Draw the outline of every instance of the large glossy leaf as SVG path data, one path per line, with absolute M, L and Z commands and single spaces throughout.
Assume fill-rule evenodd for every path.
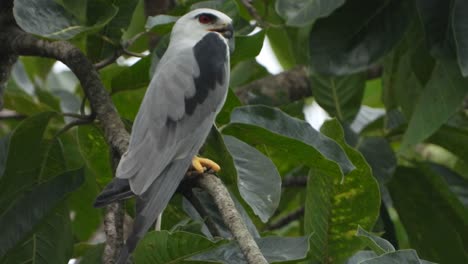
M 358 112 L 360 108 L 365 86 L 366 76 L 364 73 L 357 74 L 340 77 L 327 76 L 316 74 L 311 75 L 311 85 L 313 88 L 313 94 L 318 104 L 327 111 L 329 115 L 336 118 L 341 121 L 352 121 Z
M 253 58 L 259 54 L 262 48 L 265 35 L 264 31 L 262 31 L 250 36 L 239 36 L 235 37 L 235 49 L 231 56 L 231 64 L 234 65 L 240 61 Z
M 463 76 L 468 77 L 468 29 L 466 26 L 468 23 L 468 18 L 466 15 L 468 12 L 468 2 L 463 0 L 454 0 L 453 9 L 453 17 L 452 21 L 453 25 L 453 31 L 457 53 L 458 61 Z
M 429 263 L 431 262 L 424 261 L 419 258 L 418 255 L 415 250 L 401 250 L 397 251 L 384 254 L 378 257 L 372 258 L 358 263 L 365 264 L 398 264 L 402 263 L 411 264 L 418 264 L 425 263 L 423 264 Z
M 146 22 L 145 28 L 147 31 L 151 31 L 160 34 L 164 34 L 170 32 L 174 23 L 177 21 L 178 17 L 174 16 L 164 15 L 159 15 L 155 16 L 149 16 Z
M 15 112 L 27 115 L 34 115 L 34 114 L 46 111 L 53 111 L 53 109 L 47 105 L 39 102 L 36 102 L 33 97 L 21 90 L 13 89 L 6 89 L 4 96 L 4 107 L 8 109 L 14 110 Z
M 69 212 L 63 205 L 49 214 L 46 218 L 35 230 L 30 236 L 19 244 L 2 258 L 0 256 L 0 263 L 5 264 L 30 263 L 38 264 L 59 263 L 68 263 L 72 255 L 73 243 L 73 236 L 71 230 Z
M 267 29 L 266 33 L 271 47 L 277 59 L 281 66 L 285 69 L 290 69 L 296 66 L 296 61 L 294 49 L 294 44 L 289 37 L 287 30 L 291 30 L 293 29 L 271 27 Z
M 385 138 L 381 137 L 368 137 L 361 140 L 358 148 L 370 166 L 371 166 L 374 177 L 378 180 L 379 184 L 383 184 L 389 181 L 393 175 L 397 165 L 397 159 L 394 152 L 389 143 Z
M 468 254 L 466 250 L 468 247 L 468 215 L 465 208 L 449 190 L 446 183 L 440 177 L 427 167 L 418 168 L 398 167 L 392 180 L 388 185 L 394 206 L 398 213 L 401 221 L 404 226 L 412 248 L 416 249 L 422 258 L 441 263 L 463 263 L 468 262 Z M 408 195 L 408 190 L 411 190 L 411 195 Z
M 262 253 L 269 263 L 278 263 L 304 259 L 307 255 L 309 248 L 309 237 L 299 237 L 295 238 L 289 237 L 266 237 L 255 239 Z M 208 262 L 220 262 L 230 264 L 246 264 L 248 263 L 245 258 L 236 242 L 232 242 L 226 245 L 223 245 L 211 251 L 197 255 L 191 258 L 193 260 Z
M 134 10 L 137 4 L 138 0 L 116 0 L 112 1 L 112 5 L 110 7 L 108 1 L 96 0 L 88 1 L 88 18 L 91 22 L 100 16 L 102 16 L 103 10 L 107 9 L 116 8 L 118 10 L 114 17 L 95 35 L 89 35 L 87 39 L 87 56 L 93 61 L 98 61 L 113 55 L 114 52 L 119 48 L 122 36 L 124 32 L 129 26 Z M 111 41 L 115 43 L 110 43 Z
M 232 112 L 231 119 L 231 124 L 221 132 L 233 135 L 252 145 L 262 145 L 273 148 L 282 152 L 285 160 L 293 159 L 300 163 L 312 165 L 326 159 L 336 161 L 345 175 L 354 169 L 354 167 L 341 147 L 335 142 L 328 137 L 320 133 L 314 129 L 306 122 L 289 116 L 277 109 L 264 106 L 247 106 L 237 108 Z M 288 155 L 283 154 L 288 153 Z
M 357 169 L 351 172 L 342 180 L 337 164 L 331 161 L 328 167 L 315 167 L 310 170 L 307 186 L 307 192 L 305 210 L 304 228 L 306 233 L 313 233 L 315 238 L 311 240 L 311 259 L 323 263 L 341 263 L 358 250 L 364 248 L 364 243 L 354 235 L 359 225 L 368 230 L 372 228 L 379 214 L 380 198 L 378 185 L 372 174 L 370 167 L 360 153 L 346 144 L 344 140 L 344 134 L 336 119 L 325 123 L 322 127 L 321 131 L 338 142 L 343 148 Z
M 360 0 L 345 1 L 347 2 L 338 9 L 331 16 L 319 20 L 315 23 L 310 34 L 310 45 L 311 65 L 316 72 L 327 74 L 341 75 L 359 72 L 366 69 L 389 51 L 401 37 L 407 28 L 409 17 L 409 10 L 410 2 L 403 0 L 388 1 Z
M 224 136 L 223 138 L 227 148 L 231 154 L 233 158 L 237 172 L 237 184 L 242 197 L 265 224 L 273 214 L 278 206 L 281 193 L 281 178 L 273 162 L 267 157 L 253 147 L 231 136 Z
M 77 132 L 77 139 L 80 149 L 81 154 L 87 166 L 96 179 L 97 182 L 103 186 L 109 182 L 112 178 L 112 172 L 111 167 L 108 147 L 102 134 L 100 130 L 96 127 L 92 125 L 87 125 L 85 126 L 79 126 Z
M 81 22 L 70 13 L 68 12 L 60 5 L 53 0 L 15 0 L 13 11 L 16 21 L 21 28 L 27 32 L 42 36 L 43 37 L 55 39 L 69 39 L 82 32 L 99 29 L 109 22 L 117 13 L 117 8 L 112 5 L 108 6 L 95 20 L 93 24 L 86 24 Z
M 403 148 L 415 144 L 427 138 L 432 134 L 454 114 L 458 110 L 462 103 L 464 98 L 468 91 L 468 79 L 461 76 L 458 66 L 453 62 L 443 61 L 439 61 L 434 69 L 431 78 L 428 82 L 424 92 L 416 103 L 415 107 L 410 120 L 402 142 Z
M 67 11 L 74 16 L 80 21 L 84 23 L 86 21 L 87 5 L 88 0 L 53 0 L 60 5 Z
M 151 232 L 145 236 L 143 240 L 140 241 L 135 251 L 134 256 L 135 262 L 141 264 L 187 263 L 190 262 L 185 260 L 197 254 L 205 252 L 219 246 L 222 242 L 213 242 L 202 236 L 185 232 L 180 232 L 170 233 L 166 231 L 162 231 L 158 232 Z
M 50 180 L 38 185 L 31 189 L 17 194 L 15 198 L 10 200 L 9 208 L 3 209 L 0 214 L 0 223 L 3 228 L 2 235 L 0 239 L 0 256 L 4 254 L 33 230 L 37 224 L 41 222 L 45 216 L 49 214 L 65 197 L 69 193 L 79 187 L 83 181 L 83 169 L 78 169 L 65 172 L 58 176 Z M 14 188 L 14 186 L 9 186 L 9 188 Z
M 277 0 L 275 4 L 275 8 L 279 15 L 281 15 L 286 21 L 286 25 L 297 26 L 303 26 L 313 22 L 314 21 L 319 18 L 328 16 L 338 7 L 345 3 L 345 0 L 300 0 L 296 1 L 282 0 Z

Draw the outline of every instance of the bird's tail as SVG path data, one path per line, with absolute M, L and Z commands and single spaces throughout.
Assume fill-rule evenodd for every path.
M 136 203 L 136 216 L 133 225 L 132 231 L 121 251 L 116 264 L 126 264 L 130 255 L 136 247 L 138 242 L 146 233 L 153 224 L 158 216 L 163 211 L 182 180 L 190 164 L 191 158 L 172 161 L 150 186 L 147 191 L 137 198 Z
M 103 207 L 114 202 L 130 198 L 134 196 L 134 193 L 131 191 L 128 179 L 122 179 L 115 177 L 104 189 L 99 195 L 96 199 L 94 203 L 94 207 L 98 208 Z

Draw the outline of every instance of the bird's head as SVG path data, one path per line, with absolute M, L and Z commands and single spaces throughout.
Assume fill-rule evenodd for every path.
M 234 31 L 231 18 L 222 12 L 216 10 L 205 8 L 195 9 L 181 17 L 176 22 L 172 31 L 171 39 L 178 38 L 179 41 L 192 41 L 195 43 L 202 39 L 207 34 L 211 32 L 217 32 L 226 41 L 232 52 L 234 41 Z

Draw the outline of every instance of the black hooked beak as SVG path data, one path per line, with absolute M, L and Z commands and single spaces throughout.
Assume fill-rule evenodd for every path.
M 234 29 L 232 25 L 233 24 L 229 24 L 222 28 L 216 29 L 215 30 L 215 31 L 221 33 L 226 39 L 230 39 L 233 38 L 234 33 Z

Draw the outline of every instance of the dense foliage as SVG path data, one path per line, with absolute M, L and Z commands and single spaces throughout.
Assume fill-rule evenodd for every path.
M 99 63 L 124 49 L 123 56 L 148 54 L 131 66 L 120 60 L 100 68 L 100 76 L 122 118 L 130 129 L 153 70 L 168 43 L 170 29 L 177 16 L 197 7 L 209 7 L 221 10 L 235 19 L 236 49 L 231 58 L 231 92 L 201 153 L 223 166 L 219 176 L 230 190 L 249 228 L 267 259 L 272 262 L 309 263 L 428 263 L 418 258 L 437 263 L 468 263 L 468 15 L 468 2 L 463 0 L 297 0 L 255 1 L 250 11 L 241 0 L 207 1 L 180 0 L 163 15 L 146 18 L 143 0 L 14 0 L 14 20 L 25 31 L 50 40 L 67 40 L 80 48 L 92 62 Z M 97 121 L 63 129 L 76 119 L 62 113 L 90 113 L 90 107 L 83 103 L 83 92 L 72 72 L 51 70 L 55 61 L 38 57 L 21 57 L 16 64 L 3 96 L 5 109 L 13 110 L 16 118 L 2 118 L 0 126 L 0 263 L 65 263 L 72 258 L 81 259 L 80 263 L 99 263 L 103 248 L 102 229 L 103 211 L 92 207 L 93 199 L 113 176 L 108 146 Z M 224 238 L 214 238 L 204 224 L 205 219 L 179 192 L 174 196 L 163 216 L 162 224 L 165 231 L 147 233 L 134 254 L 135 263 L 188 263 L 188 259 L 203 262 L 243 263 L 243 257 L 208 196 L 199 190 L 196 195 Z M 293 101 L 287 99 L 287 91 L 272 87 L 269 93 L 250 92 L 247 100 L 238 100 L 235 92 L 270 75 L 256 60 L 266 37 L 285 72 L 305 66 L 313 96 Z M 333 117 L 317 131 L 304 121 L 303 108 L 314 100 Z M 261 30 L 253 35 L 252 10 L 259 15 Z M 128 215 L 133 216 L 134 202 L 126 203 Z

